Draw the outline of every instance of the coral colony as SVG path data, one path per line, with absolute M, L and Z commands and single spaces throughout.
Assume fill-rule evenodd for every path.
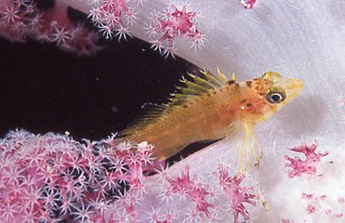
M 286 159 L 291 162 L 286 164 L 286 167 L 291 167 L 291 169 L 287 172 L 289 177 L 292 178 L 300 176 L 303 174 L 316 175 L 317 173 L 317 166 L 320 162 L 322 157 L 327 156 L 329 152 L 319 153 L 315 153 L 315 151 L 318 145 L 316 143 L 309 147 L 306 145 L 302 145 L 302 146 L 291 149 L 291 151 L 302 153 L 306 156 L 305 160 L 302 160 L 298 157 L 296 157 L 292 158 L 286 155 L 285 158 Z
M 112 138 L 99 142 L 91 142 L 79 143 L 65 136 L 51 134 L 41 135 L 36 135 L 21 130 L 10 132 L 1 142 L 0 147 L 1 151 L 0 162 L 1 169 L 0 174 L 1 181 L 0 206 L 0 222 L 59 222 L 63 220 L 85 222 L 91 221 L 100 222 L 105 220 L 105 211 L 110 203 L 118 199 L 130 188 L 137 188 L 141 185 L 139 177 L 142 169 L 150 160 L 151 147 L 147 145 L 124 146 L 114 148 L 111 144 Z M 132 153 L 130 149 L 136 150 Z
M 75 23 L 70 20 L 67 12 L 68 6 L 58 1 L 51 1 L 53 4 L 44 7 L 31 0 L 3 0 L 0 4 L 0 36 L 4 37 L 12 41 L 19 41 L 23 42 L 28 38 L 34 39 L 40 41 L 54 42 L 59 47 L 67 51 L 87 55 L 93 54 L 101 48 L 97 44 L 99 36 L 93 31 L 86 29 L 82 23 Z M 172 55 L 175 50 L 175 42 L 179 39 L 187 39 L 192 40 L 191 47 L 198 48 L 204 44 L 204 35 L 195 27 L 200 13 L 189 10 L 189 5 L 185 4 L 178 6 L 171 4 L 168 8 L 161 12 L 157 13 L 153 12 L 148 16 L 150 23 L 144 28 L 149 34 L 152 44 L 152 48 L 167 56 Z M 118 40 L 125 39 L 130 35 L 130 25 L 134 23 L 136 19 L 136 13 L 133 7 L 140 7 L 144 2 L 139 0 L 135 1 L 121 0 L 92 0 L 94 6 L 90 11 L 88 16 L 103 35 L 107 39 L 117 38 Z
M 144 221 L 157 223 L 164 222 L 218 222 L 227 221 L 240 222 L 250 220 L 250 207 L 258 208 L 258 201 L 259 197 L 254 186 L 246 186 L 245 175 L 237 175 L 224 165 L 219 165 L 218 169 L 208 174 L 214 178 L 205 182 L 199 181 L 197 173 L 191 175 L 189 166 L 180 168 L 180 173 L 168 174 L 164 168 L 164 162 L 158 161 L 151 157 L 153 146 L 145 142 L 138 144 L 123 143 L 115 144 L 114 135 L 105 140 L 91 142 L 87 140 L 78 142 L 67 136 L 50 133 L 43 135 L 35 135 L 23 130 L 16 130 L 8 133 L 5 138 L 0 140 L 0 222 L 140 222 Z M 292 150 L 305 153 L 307 158 L 304 162 L 298 158 L 286 158 L 291 162 L 294 176 L 299 176 L 303 173 L 310 174 L 316 174 L 317 163 L 328 153 L 315 153 L 316 145 L 310 147 L 303 145 Z M 340 211 L 316 205 L 327 198 L 326 194 L 317 195 L 304 192 L 301 197 L 306 201 L 306 214 L 312 214 L 319 210 L 323 210 L 325 214 L 332 215 L 338 219 L 344 217 Z M 338 203 L 344 203 L 345 198 L 338 196 Z M 158 173 L 158 179 L 146 175 Z M 281 222 L 289 222 L 287 218 Z
M 38 41 L 53 42 L 60 48 L 66 51 L 78 54 L 87 55 L 91 55 L 100 49 L 97 43 L 99 36 L 95 31 L 90 31 L 81 23 L 76 24 L 69 19 L 67 12 L 68 7 L 56 0 L 54 5 L 46 6 L 49 9 L 41 10 L 40 5 L 31 0 L 2 0 L 0 3 L 0 37 L 3 37 L 11 41 L 24 42 L 28 38 L 30 38 Z
M 192 47 L 197 48 L 203 45 L 204 37 L 201 33 L 195 26 L 199 13 L 195 11 L 189 11 L 187 5 L 183 5 L 180 10 L 176 5 L 171 4 L 170 7 L 163 11 L 158 13 L 152 13 L 151 17 L 151 21 L 146 28 L 152 43 L 152 48 L 159 51 L 162 54 L 168 56 L 173 54 L 175 41 L 180 38 L 192 39 Z M 130 35 L 128 25 L 136 21 L 134 20 L 136 19 L 134 10 L 130 6 L 129 1 L 119 0 L 106 0 L 99 2 L 96 1 L 95 7 L 90 12 L 89 16 L 104 35 L 107 40 L 117 36 L 119 40 L 123 38 L 126 39 L 126 35 Z M 143 4 L 142 1 L 135 2 L 140 5 L 139 3 Z
M 339 219 L 344 219 L 344 214 L 345 210 L 343 205 L 345 201 L 343 195 L 339 195 L 339 191 L 329 191 L 325 188 L 323 186 L 321 190 L 312 189 L 315 187 L 311 187 L 308 191 L 304 191 L 306 189 L 302 188 L 303 192 L 301 194 L 301 201 L 304 205 L 304 212 L 306 216 L 318 215 L 318 218 L 325 217 L 335 222 L 339 222 Z M 290 150 L 298 153 L 302 153 L 306 156 L 304 160 L 298 157 L 292 158 L 286 155 L 285 158 L 290 162 L 285 164 L 288 169 L 287 174 L 290 179 L 295 178 L 299 178 L 305 176 L 309 176 L 315 179 L 322 180 L 322 182 L 329 183 L 331 178 L 327 178 L 322 174 L 318 173 L 319 165 L 321 162 L 321 158 L 326 156 L 330 153 L 326 152 L 315 152 L 319 144 L 315 143 L 310 146 L 305 144 L 294 148 Z M 296 221 L 294 221 L 287 218 L 282 218 L 281 221 L 283 223 L 292 223 Z M 305 219 L 304 222 L 310 222 Z
M 196 175 L 191 175 L 188 167 L 182 169 L 180 174 L 176 176 L 163 175 L 164 171 L 160 172 L 163 183 L 153 186 L 151 180 L 146 180 L 143 171 L 153 171 L 154 160 L 151 156 L 153 147 L 145 142 L 134 145 L 126 143 L 114 145 L 113 137 L 97 142 L 91 142 L 87 140 L 81 143 L 74 140 L 67 136 L 50 133 L 43 135 L 35 135 L 23 130 L 17 130 L 9 132 L 0 143 L 0 176 L 1 180 L 0 189 L 0 222 L 7 222 L 135 222 L 147 219 L 151 222 L 181 222 L 188 218 L 192 222 L 217 222 L 217 213 L 232 213 L 233 222 L 239 222 L 239 215 L 246 219 L 251 218 L 245 206 L 246 202 L 254 206 L 256 198 L 254 191 L 251 187 L 240 186 L 245 176 L 230 177 L 227 168 L 219 166 L 218 183 L 215 179 L 211 184 L 199 182 Z M 157 199 L 159 204 L 151 206 L 143 215 L 138 213 L 148 205 L 144 200 Z M 215 197 L 213 191 L 215 186 L 222 190 L 223 194 Z M 182 209 L 177 211 L 171 208 L 180 205 L 190 208 L 186 211 Z M 223 211 L 217 201 L 228 205 Z M 169 200 L 168 205 L 161 205 L 165 200 Z
M 76 23 L 72 22 L 68 15 L 68 6 L 57 0 L 43 6 L 31 0 L 3 0 L 0 4 L 0 36 L 7 38 L 8 40 L 24 42 L 27 38 L 56 43 L 58 47 L 70 52 L 86 55 L 93 54 L 101 48 L 97 44 L 99 37 L 95 32 L 86 28 L 83 23 Z M 149 36 L 153 49 L 157 50 L 163 55 L 167 56 L 172 55 L 173 57 L 176 49 L 175 44 L 178 39 L 186 39 L 191 40 L 191 47 L 196 49 L 201 47 L 204 43 L 205 37 L 196 25 L 200 16 L 200 12 L 190 9 L 192 4 L 183 4 L 178 6 L 172 3 L 168 7 L 160 12 L 152 12 L 148 17 L 150 21 L 145 28 Z M 134 23 L 136 19 L 136 11 L 133 9 L 145 4 L 142 0 L 131 1 L 127 0 L 92 0 L 94 6 L 90 11 L 89 17 L 106 39 L 111 39 L 115 37 L 119 40 L 127 38 L 130 34 L 130 25 Z M 245 9 L 253 9 L 256 0 L 241 0 L 240 3 Z
M 213 177 L 205 182 L 199 180 L 198 173 L 191 173 L 189 166 L 179 167 L 180 171 L 174 174 L 166 172 L 164 162 L 155 160 L 152 156 L 153 146 L 145 142 L 138 144 L 122 143 L 116 144 L 113 135 L 107 139 L 100 141 L 88 141 L 78 142 L 67 136 L 50 133 L 43 135 L 35 135 L 23 130 L 16 130 L 8 133 L 5 138 L 0 140 L 0 222 L 151 222 L 155 223 L 170 222 L 240 222 L 251 220 L 250 211 L 254 208 L 261 208 L 258 204 L 259 196 L 254 186 L 247 185 L 245 175 L 237 175 L 226 166 L 220 165 L 207 174 Z M 286 166 L 294 170 L 288 172 L 290 178 L 299 177 L 303 174 L 310 174 L 315 175 L 317 171 L 317 165 L 327 153 L 315 153 L 316 145 L 310 147 L 303 145 L 291 150 L 306 154 L 307 159 L 285 157 L 293 164 Z M 321 210 L 326 215 L 333 216 L 338 219 L 344 218 L 341 210 L 333 209 L 326 205 L 322 205 L 328 198 L 326 194 L 309 193 L 303 192 L 301 197 L 306 203 L 305 210 L 306 214 L 312 214 Z M 345 203 L 343 196 L 338 196 L 337 200 L 339 204 Z M 282 222 L 290 222 L 289 219 L 282 218 Z

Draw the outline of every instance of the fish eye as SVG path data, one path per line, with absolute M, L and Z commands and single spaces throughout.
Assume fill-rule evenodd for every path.
M 285 92 L 282 88 L 278 87 L 274 87 L 272 88 L 271 88 L 267 91 L 266 96 L 267 101 L 273 104 L 275 104 L 280 103 L 286 99 L 286 94 Z

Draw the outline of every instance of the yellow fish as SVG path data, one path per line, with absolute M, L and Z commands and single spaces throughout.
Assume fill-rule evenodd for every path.
M 257 166 L 261 155 L 260 149 L 255 137 L 254 127 L 258 122 L 267 120 L 273 114 L 297 96 L 303 89 L 303 83 L 300 79 L 291 78 L 283 79 L 279 73 L 270 71 L 265 73 L 262 77 L 247 81 L 236 83 L 234 74 L 230 80 L 217 68 L 218 76 L 206 71 L 200 71 L 202 75 L 198 76 L 189 73 L 190 81 L 183 77 L 181 81 L 184 85 L 180 87 L 177 87 L 177 91 L 171 95 L 170 102 L 162 105 L 146 104 L 142 107 L 145 111 L 130 127 L 120 132 L 120 136 L 124 136 L 126 140 L 131 141 L 138 142 L 146 141 L 155 146 L 153 153 L 158 159 L 163 160 L 174 155 L 188 145 L 194 142 L 216 140 L 232 135 L 237 129 L 241 128 L 245 131 L 242 146 L 239 151 L 239 171 L 242 172 L 243 168 L 243 161 L 245 154 L 251 153 L 255 160 Z

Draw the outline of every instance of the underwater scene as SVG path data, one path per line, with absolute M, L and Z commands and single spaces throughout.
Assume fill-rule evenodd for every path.
M 345 222 L 345 172 L 343 166 L 345 158 L 345 1 L 339 0 L 286 0 L 71 0 L 0 0 L 0 222 L 75 223 L 83 222 L 112 223 L 209 223 L 245 223 L 322 223 Z

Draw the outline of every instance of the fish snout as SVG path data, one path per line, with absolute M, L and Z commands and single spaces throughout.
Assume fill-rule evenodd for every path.
M 287 78 L 284 83 L 285 85 L 284 87 L 287 95 L 287 99 L 285 102 L 285 104 L 289 102 L 292 99 L 298 96 L 304 89 L 304 84 L 302 80 L 297 78 Z

